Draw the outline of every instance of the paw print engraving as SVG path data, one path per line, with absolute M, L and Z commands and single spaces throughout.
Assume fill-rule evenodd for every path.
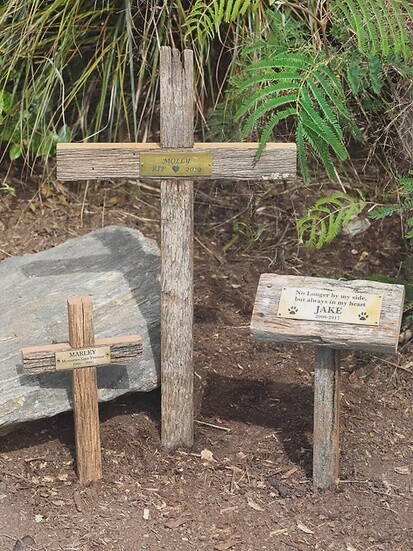
M 368 315 L 366 312 L 360 312 L 358 317 L 360 321 L 364 321 L 368 319 L 369 316 Z
M 298 312 L 298 308 L 294 306 L 288 308 L 288 311 L 290 315 L 294 315 Z

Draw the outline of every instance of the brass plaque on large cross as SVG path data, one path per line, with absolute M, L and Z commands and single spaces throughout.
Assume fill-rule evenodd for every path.
M 140 177 L 146 177 L 161 178 L 165 177 L 180 178 L 189 178 L 207 176 L 212 176 L 212 154 L 207 152 L 191 152 L 175 151 L 174 150 L 161 152 L 140 152 Z

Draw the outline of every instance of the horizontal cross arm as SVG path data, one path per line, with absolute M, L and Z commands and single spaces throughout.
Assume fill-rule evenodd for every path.
M 57 371 L 56 364 L 56 353 L 61 353 L 78 350 L 70 346 L 69 343 L 59 343 L 50 345 L 27 347 L 22 349 L 22 360 L 23 370 L 29 374 L 37 374 Z M 104 338 L 95 340 L 95 344 L 89 348 L 93 349 L 97 348 L 106 347 L 110 347 L 110 364 L 116 364 L 127 365 L 138 361 L 143 358 L 142 338 L 138 335 L 129 335 L 131 336 Z
M 115 144 L 105 143 L 80 143 L 74 144 L 62 143 L 57 146 L 57 177 L 61 180 L 95 180 L 113 178 L 147 178 L 162 179 L 162 173 L 154 172 L 152 176 L 141 175 L 141 154 L 150 152 L 163 153 L 170 158 L 173 151 L 188 153 L 188 156 L 195 155 L 210 154 L 212 161 L 209 175 L 199 175 L 203 179 L 260 180 L 268 180 L 291 179 L 296 176 L 296 145 L 292 143 L 268 143 L 259 161 L 255 161 L 258 143 L 197 143 L 193 148 L 173 149 L 161 148 L 157 143 L 119 143 Z M 196 179 L 197 174 L 192 172 L 186 176 L 191 180 Z

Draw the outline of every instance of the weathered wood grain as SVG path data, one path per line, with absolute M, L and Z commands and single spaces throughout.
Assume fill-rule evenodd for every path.
M 161 280 L 161 391 L 162 411 L 161 436 L 163 445 L 170 449 L 180 445 L 192 446 L 193 442 L 193 246 L 193 181 L 163 180 L 161 184 L 161 253 L 162 257 Z M 160 134 L 161 146 L 165 148 L 189 147 L 193 145 L 194 122 L 193 77 L 193 55 L 191 50 L 184 50 L 182 61 L 178 50 L 162 46 L 160 62 L 160 105 L 161 119 Z
M 339 473 L 339 458 L 340 454 L 339 443 L 340 421 L 340 351 L 329 348 L 317 346 L 315 350 L 314 381 L 314 424 L 313 447 L 313 483 L 316 488 L 325 489 L 332 487 L 338 483 Z
M 272 274 L 262 274 L 259 283 L 251 323 L 251 335 L 256 339 L 282 343 L 294 343 L 309 344 L 339 349 L 345 349 L 362 350 L 375 353 L 384 353 L 395 354 L 397 350 L 404 300 L 404 286 L 388 284 L 371 281 L 342 281 L 301 276 L 292 276 Z M 336 292 L 347 291 L 376 294 L 383 294 L 381 317 L 379 326 L 357 325 L 345 323 L 334 323 L 281 318 L 277 317 L 277 313 L 282 287 L 290 287 L 322 289 Z
M 140 153 L 151 151 L 160 152 L 163 146 L 155 143 L 139 144 L 124 143 L 120 144 L 100 143 L 81 143 L 75 144 L 63 143 L 57 145 L 57 177 L 61 180 L 92 180 L 112 178 L 140 178 Z M 296 147 L 294 143 L 269 143 L 259 161 L 255 160 L 258 143 L 198 143 L 190 150 L 194 153 L 201 152 L 210 152 L 213 156 L 212 176 L 201 176 L 200 179 L 270 180 L 289 179 L 294 178 L 296 174 Z M 178 128 L 182 129 L 181 121 L 177 121 L 170 129 L 174 134 L 174 140 L 171 146 L 162 145 L 184 152 L 186 146 L 176 146 L 176 133 Z M 150 178 L 159 180 L 159 175 Z M 171 103 L 169 109 L 174 108 Z
M 60 343 L 51 345 L 26 347 L 22 349 L 22 366 L 24 371 L 29 374 L 36 374 L 56 371 L 56 365 L 55 356 L 56 352 L 65 352 L 73 349 L 68 343 Z M 143 356 L 142 338 L 138 335 L 131 335 L 124 337 L 115 337 L 100 339 L 95 339 L 95 347 L 104 346 L 109 346 L 111 355 L 111 364 L 118 365 L 127 365 L 138 362 Z
M 99 480 L 102 476 L 102 468 L 97 387 L 95 366 L 73 370 L 73 404 L 75 423 L 76 456 L 79 481 L 82 484 Z M 69 343 L 72 348 L 82 348 L 94 345 L 93 308 L 91 297 L 72 297 L 68 301 Z

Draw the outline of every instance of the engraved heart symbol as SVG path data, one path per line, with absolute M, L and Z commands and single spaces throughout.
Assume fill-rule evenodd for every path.
M 180 167 L 176 165 L 173 165 L 172 168 L 174 172 L 178 172 L 180 169 Z

